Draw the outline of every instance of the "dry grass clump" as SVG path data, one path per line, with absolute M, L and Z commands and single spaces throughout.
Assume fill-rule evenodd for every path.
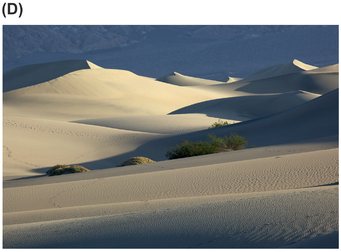
M 228 121 L 225 121 L 225 122 L 220 119 L 219 118 L 218 122 L 213 123 L 208 129 L 220 127 L 229 125 Z
M 62 165 L 58 164 L 51 168 L 46 172 L 49 176 L 60 175 L 64 173 L 73 173 L 86 172 L 90 171 L 90 170 L 82 166 L 78 165 L 72 165 L 72 166 L 64 164 Z
M 133 157 L 129 159 L 130 160 L 125 161 L 119 165 L 116 166 L 119 167 L 132 165 L 135 165 L 149 163 L 156 162 L 148 158 L 144 157 Z
M 191 142 L 187 140 L 183 140 L 181 145 L 177 144 L 176 143 L 175 148 L 171 148 L 167 151 L 166 156 L 169 159 L 174 159 L 195 156 L 210 154 L 223 152 L 227 151 L 240 150 L 245 148 L 248 143 L 243 136 L 240 136 L 236 133 L 230 133 L 230 137 L 224 136 L 224 138 L 217 137 L 213 134 L 208 134 L 207 141 L 205 142 L 199 141 L 195 142 Z

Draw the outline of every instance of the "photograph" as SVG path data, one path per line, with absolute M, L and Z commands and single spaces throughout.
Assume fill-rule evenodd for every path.
M 2 249 L 9 249 L 294 249 L 339 249 L 339 20 L 315 17 L 314 11 L 329 9 L 327 4 L 310 11 L 306 20 L 301 5 L 291 13 L 285 12 L 294 7 L 285 5 L 282 11 L 266 10 L 252 2 L 248 9 L 240 2 L 230 9 L 229 1 L 213 1 L 210 6 L 190 1 L 161 3 L 156 1 L 131 1 L 105 6 L 101 0 L 96 4 L 84 3 L 84 10 L 73 0 L 66 9 L 64 0 L 59 3 L 27 2 L 2 2 L 2 140 L 3 144 L 2 167 Z M 285 19 L 275 20 L 276 13 Z M 302 12 L 299 22 L 294 16 Z

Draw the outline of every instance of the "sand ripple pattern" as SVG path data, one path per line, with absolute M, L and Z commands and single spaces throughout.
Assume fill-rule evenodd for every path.
M 47 209 L 58 207 L 72 207 L 85 205 L 104 204 L 124 202 L 144 201 L 160 199 L 231 194 L 295 189 L 334 184 L 338 181 L 338 149 L 327 150 L 251 160 L 179 169 L 113 177 L 94 180 L 77 181 L 46 185 L 39 185 L 32 187 L 6 188 L 4 196 L 4 213 L 11 212 Z M 33 194 L 36 197 L 28 197 Z M 14 203 L 13 198 L 17 199 Z

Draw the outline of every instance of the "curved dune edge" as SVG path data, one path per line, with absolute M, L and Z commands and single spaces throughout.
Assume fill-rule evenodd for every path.
M 192 131 L 208 129 L 212 124 L 220 119 L 220 117 L 208 117 L 203 114 L 196 113 L 196 114 L 168 115 L 156 115 L 134 116 L 114 117 L 91 119 L 74 121 L 77 123 L 113 128 L 143 132 L 157 133 L 164 134 L 176 134 L 190 132 Z M 223 120 L 231 123 L 240 122 L 236 120 Z
M 102 68 L 87 60 L 66 60 L 64 61 L 60 61 L 29 65 L 16 68 L 5 72 L 3 78 L 4 87 L 3 91 L 5 92 L 38 84 L 55 79 L 72 72 L 84 69 L 97 69 Z
M 308 70 L 317 69 L 318 67 L 313 66 L 302 62 L 296 59 L 293 60 L 293 65 L 297 66 L 298 67 L 303 70 L 307 71 Z
M 322 95 L 332 91 L 339 87 L 339 77 L 338 64 L 334 65 L 306 71 L 300 71 L 290 74 L 283 75 L 259 79 L 244 79 L 230 83 L 224 83 L 216 85 L 211 85 L 203 86 L 205 85 L 188 87 L 195 90 L 200 90 L 217 94 L 225 94 L 225 98 L 228 97 L 245 96 L 258 95 L 293 92 L 298 91 L 302 91 Z
M 194 77 L 183 75 L 179 73 L 175 72 L 174 72 L 170 74 L 156 79 L 158 81 L 180 86 L 191 86 L 210 85 L 221 84 L 225 82 L 205 79 Z
M 327 66 L 314 69 L 310 70 L 306 72 L 301 72 L 304 73 L 308 74 L 317 73 L 338 73 L 339 71 L 339 64 L 333 64 L 335 65 L 331 65 Z
M 103 69 L 103 68 L 87 60 L 86 61 L 90 69 Z
M 244 121 L 244 120 L 257 118 L 267 116 L 273 114 L 295 107 L 320 96 L 320 95 L 303 91 L 296 91 L 278 94 L 259 95 L 231 97 L 211 100 L 198 103 L 185 107 L 179 109 L 170 113 L 170 115 L 181 114 L 202 113 L 211 116 Z
M 316 69 L 317 69 L 317 67 L 310 65 L 304 63 L 298 60 L 294 59 L 295 60 L 279 64 L 265 68 L 254 73 L 242 79 L 245 80 L 252 80 L 268 78 L 285 75 L 294 73 Z
M 243 78 L 234 77 L 226 76 L 221 78 L 220 77 L 219 81 L 226 82 L 226 83 L 230 83 L 238 81 L 241 81 Z
M 166 114 L 180 107 L 186 106 L 190 104 L 205 100 L 223 97 L 223 94 L 219 94 L 197 90 L 187 89 L 175 85 L 171 85 L 148 78 L 136 75 L 131 72 L 122 70 L 95 68 L 96 69 L 86 69 L 75 71 L 52 80 L 32 86 L 27 87 L 5 92 L 3 96 L 4 102 L 4 114 L 45 118 L 72 121 L 80 119 L 84 119 L 114 116 L 143 115 L 159 115 Z

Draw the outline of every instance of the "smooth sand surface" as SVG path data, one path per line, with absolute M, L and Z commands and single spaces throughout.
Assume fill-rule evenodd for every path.
M 103 117 L 137 115 L 153 115 L 166 114 L 180 107 L 222 96 L 215 93 L 213 94 L 199 90 L 190 90 L 185 88 L 156 81 L 150 78 L 136 75 L 128 71 L 120 70 L 95 68 L 97 69 L 85 69 L 72 72 L 47 82 L 11 91 L 4 93 L 4 115 L 8 114 L 21 116 L 38 117 L 46 119 L 65 120 L 89 119 Z
M 191 77 L 174 73 L 162 81 L 137 75 L 128 71 L 101 68 L 87 61 L 56 62 L 22 67 L 11 71 L 4 80 L 10 91 L 3 94 L 3 248 L 286 248 L 319 248 L 338 247 L 338 175 L 339 168 L 338 121 L 338 65 L 317 68 L 294 60 L 262 70 L 242 80 L 236 79 L 227 83 Z M 231 131 L 243 135 L 253 148 L 236 151 L 166 161 L 165 152 L 183 140 L 196 141 L 205 139 L 210 132 L 218 136 L 230 135 Z M 44 173 L 55 164 L 79 164 L 91 170 L 90 172 L 48 177 Z M 132 156 L 145 156 L 158 162 L 124 167 L 115 167 Z M 228 121 L 232 125 L 208 129 L 219 118 Z M 43 77 L 36 76 L 45 68 Z
M 115 117 L 92 119 L 74 121 L 77 123 L 82 123 L 90 125 L 94 125 L 106 127 L 135 131 L 155 133 L 166 134 L 177 134 L 207 129 L 215 122 L 222 118 L 218 117 L 207 116 L 202 113 L 193 113 L 189 114 L 169 115 L 157 115 L 135 116 Z M 236 120 L 229 119 L 225 120 L 230 124 L 240 122 Z

